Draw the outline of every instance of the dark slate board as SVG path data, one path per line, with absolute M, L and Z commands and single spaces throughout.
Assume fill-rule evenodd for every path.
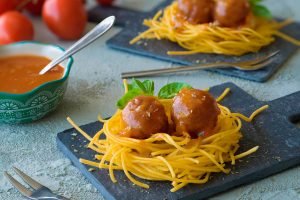
M 164 1 L 160 4 L 153 8 L 153 10 L 149 12 L 140 12 L 136 10 L 132 10 L 125 8 L 124 8 L 117 6 L 104 6 L 98 5 L 94 7 L 88 11 L 88 21 L 98 23 L 107 17 L 112 15 L 116 16 L 116 22 L 115 24 L 119 26 L 125 26 L 142 22 L 146 15 L 150 16 L 156 12 L 159 9 L 166 6 L 170 3 L 170 0 L 166 0 L 168 1 Z
M 285 97 L 269 102 L 260 102 L 232 83 L 227 83 L 211 88 L 211 93 L 217 97 L 225 88 L 230 87 L 232 92 L 222 101 L 222 104 L 227 106 L 236 112 L 240 112 L 246 115 L 251 114 L 254 110 L 263 105 L 269 104 L 270 108 L 255 118 L 255 120 L 251 123 L 244 122 L 242 130 L 244 136 L 240 142 L 241 148 L 238 150 L 241 152 L 257 145 L 260 146 L 259 150 L 255 153 L 237 162 L 237 165 L 232 167 L 232 173 L 226 175 L 221 173 L 215 174 L 209 182 L 203 185 L 189 185 L 183 189 L 175 193 L 170 192 L 171 187 L 169 182 L 153 182 L 147 181 L 150 185 L 150 189 L 146 190 L 132 184 L 125 176 L 123 172 L 116 172 L 117 184 L 112 183 L 108 174 L 108 170 L 96 170 L 92 172 L 87 171 L 90 167 L 82 164 L 77 160 L 80 158 L 93 159 L 95 154 L 92 150 L 83 147 L 88 143 L 79 133 L 75 136 L 71 133 L 78 133 L 73 129 L 69 129 L 62 132 L 57 135 L 57 143 L 58 147 L 73 163 L 83 174 L 101 193 L 107 199 L 137 200 L 141 199 L 145 200 L 162 199 L 174 200 L 179 199 L 183 200 L 204 199 L 221 192 L 227 191 L 238 186 L 255 181 L 300 164 L 300 129 L 296 127 L 295 123 L 300 120 L 300 91 Z M 98 122 L 94 122 L 81 127 L 92 137 L 101 128 L 102 124 Z M 78 151 L 74 152 L 75 148 Z
M 136 19 L 141 17 L 145 14 L 142 12 L 136 11 L 128 9 L 115 6 L 101 6 L 99 5 L 95 7 L 88 11 L 88 19 L 89 21 L 98 23 L 107 17 L 113 15 L 116 17 L 116 21 L 115 24 L 119 26 L 126 26 L 131 24 L 132 23 L 136 22 Z
M 135 37 L 139 33 L 147 29 L 142 23 L 143 19 L 152 17 L 156 11 L 170 4 L 173 0 L 166 0 L 152 11 L 147 13 L 143 13 L 116 7 L 97 7 L 89 11 L 89 19 L 96 22 L 101 20 L 104 16 L 111 15 L 116 15 L 118 24 L 126 27 L 118 34 L 109 40 L 107 41 L 107 45 L 113 48 L 141 55 L 155 58 L 180 64 L 185 65 L 192 65 L 202 63 L 213 63 L 217 61 L 233 62 L 240 60 L 246 60 L 273 52 L 277 50 L 281 50 L 280 54 L 273 63 L 264 69 L 253 71 L 242 71 L 235 69 L 209 69 L 212 71 L 253 81 L 264 82 L 268 80 L 284 63 L 284 62 L 299 48 L 292 44 L 279 38 L 277 38 L 275 42 L 267 47 L 263 48 L 259 53 L 253 53 L 238 57 L 239 56 L 230 56 L 211 54 L 199 54 L 184 56 L 170 56 L 165 53 L 169 50 L 183 50 L 180 46 L 175 43 L 165 40 L 157 41 L 159 40 L 145 40 L 138 44 L 130 45 L 129 41 Z M 300 23 L 294 23 L 281 30 L 284 32 L 296 38 L 300 39 Z

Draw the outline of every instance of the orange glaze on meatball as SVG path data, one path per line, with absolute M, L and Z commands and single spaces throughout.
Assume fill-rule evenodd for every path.
M 183 89 L 174 97 L 172 107 L 172 120 L 174 121 L 176 128 L 176 134 L 181 136 L 183 131 L 189 133 L 192 138 L 197 138 L 200 134 L 209 135 L 211 134 L 213 130 L 216 125 L 220 111 L 218 107 L 217 103 L 213 97 L 209 93 L 205 91 L 194 89 Z
M 180 15 L 184 20 L 186 20 L 192 24 L 196 24 L 207 23 L 211 22 L 213 18 L 214 0 L 178 0 L 178 7 Z
M 166 115 L 165 110 L 163 106 L 155 97 L 151 96 L 138 96 L 131 100 L 122 111 L 122 119 L 126 126 L 125 130 L 119 134 L 123 136 L 138 139 L 144 139 L 149 138 L 152 134 L 159 133 L 166 133 L 168 130 L 168 119 Z
M 221 26 L 228 27 L 236 27 L 244 24 L 248 15 L 249 15 L 250 11 L 250 6 L 248 0 L 216 0 L 216 3 L 214 11 L 214 18 L 216 23 Z

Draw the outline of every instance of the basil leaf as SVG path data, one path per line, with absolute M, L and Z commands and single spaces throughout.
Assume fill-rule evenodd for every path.
M 150 95 L 154 95 L 154 82 L 150 80 L 147 80 L 143 81 L 143 86 L 145 87 L 146 91 L 146 93 Z
M 136 79 L 132 79 L 132 80 L 131 84 L 128 84 L 128 91 L 132 90 L 133 89 L 141 89 L 138 84 L 137 85 Z
M 142 82 L 140 80 L 134 79 L 133 79 L 131 84 L 128 84 L 128 91 L 122 98 L 118 100 L 117 105 L 120 109 L 123 109 L 127 104 L 130 100 L 137 96 L 142 95 L 154 95 L 154 82 L 149 80 L 146 80 Z
M 123 109 L 127 104 L 130 100 L 137 96 L 144 94 L 144 93 L 141 89 L 135 88 L 132 89 L 125 94 L 122 98 L 118 100 L 117 105 L 120 109 Z
M 134 90 L 134 86 L 131 84 L 127 84 L 128 91 L 132 90 L 133 88 Z
M 255 5 L 260 3 L 264 0 L 249 0 L 249 2 L 251 5 Z
M 139 88 L 140 89 L 145 93 L 147 93 L 146 89 L 141 81 L 137 80 L 138 79 L 133 79 L 133 80 L 132 84 L 134 88 Z
M 172 98 L 176 95 L 177 95 L 180 90 L 184 88 L 192 88 L 189 84 L 177 82 L 173 82 L 175 83 L 171 83 L 166 85 L 161 88 L 158 94 L 158 97 L 162 99 L 168 99 Z
M 154 95 L 154 82 L 150 80 L 146 80 L 142 82 L 136 79 L 133 79 L 131 84 L 128 84 L 128 91 L 129 91 L 133 89 L 140 89 L 145 93 L 150 95 Z
M 269 9 L 262 5 L 256 5 L 252 6 L 252 8 L 254 15 L 261 17 L 268 18 L 272 18 L 272 15 Z
M 272 15 L 269 9 L 263 5 L 261 5 L 261 4 L 263 0 L 249 0 L 249 4 L 250 3 L 253 14 L 256 16 L 267 18 L 272 18 Z
M 144 89 L 142 85 L 142 89 L 139 85 L 139 83 L 136 83 L 139 81 L 133 78 L 131 84 L 129 84 L 127 85 L 128 89 L 128 91 L 132 90 L 133 89 L 141 89 L 141 90 L 145 89 L 145 87 Z

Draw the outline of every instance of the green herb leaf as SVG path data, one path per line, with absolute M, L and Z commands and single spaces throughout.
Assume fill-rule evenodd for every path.
M 132 87 L 135 88 L 141 89 L 144 93 L 147 93 L 147 91 L 145 87 L 142 82 L 136 79 L 133 79 L 132 83 Z
M 252 8 L 254 15 L 261 17 L 268 18 L 272 18 L 272 15 L 269 9 L 266 7 L 262 5 L 255 5 L 253 6 L 252 7 Z
M 128 91 L 132 90 L 133 89 L 141 89 L 136 82 L 136 81 L 137 80 L 133 79 L 131 84 L 128 84 Z
M 154 82 L 150 80 L 146 80 L 142 82 L 140 80 L 134 79 L 133 79 L 131 84 L 128 84 L 128 92 L 117 102 L 117 106 L 121 109 L 123 109 L 127 104 L 130 100 L 137 96 L 142 95 L 154 95 Z
M 264 0 L 249 0 L 249 2 L 251 5 L 255 5 L 260 3 Z
M 129 91 L 133 89 L 140 89 L 145 93 L 150 95 L 154 95 L 154 82 L 150 80 L 146 80 L 142 82 L 136 79 L 133 79 L 131 84 L 128 84 L 128 91 Z
M 249 0 L 249 4 L 250 3 L 253 14 L 256 16 L 267 18 L 272 18 L 272 15 L 269 9 L 265 6 L 261 4 L 263 0 Z
M 118 100 L 117 105 L 120 109 L 123 109 L 127 104 L 130 100 L 137 96 L 144 94 L 144 93 L 141 89 L 135 88 L 132 89 L 125 94 L 122 98 Z
M 166 85 L 161 88 L 158 94 L 158 97 L 162 99 L 168 99 L 172 98 L 176 95 L 177 95 L 180 90 L 184 88 L 192 88 L 189 84 L 177 82 L 173 82 L 175 83 L 171 83 Z
M 154 95 L 154 81 L 149 80 L 145 80 L 144 82 L 143 80 L 143 85 L 145 88 L 146 89 L 146 93 L 150 95 Z
M 128 84 L 127 87 L 128 87 L 128 91 L 132 90 L 134 87 L 132 84 Z

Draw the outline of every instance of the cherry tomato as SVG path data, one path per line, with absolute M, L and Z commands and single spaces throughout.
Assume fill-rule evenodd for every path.
M 12 10 L 14 10 L 16 7 L 16 1 L 12 0 L 0 0 L 0 15 L 7 11 Z
M 45 1 L 46 0 L 32 0 L 31 2 L 26 5 L 25 9 L 31 13 L 32 14 L 38 16 L 40 16 L 42 12 L 42 8 Z
M 28 18 L 17 11 L 7 11 L 7 12 L 1 15 L 0 18 L 0 44 L 8 44 L 14 42 L 25 40 L 32 40 L 34 35 L 34 30 L 33 26 L 31 22 Z
M 43 6 L 42 15 L 44 21 L 50 30 L 58 36 L 63 39 L 69 40 L 78 39 L 84 32 L 87 21 L 87 14 L 84 5 L 81 0 L 47 0 Z
M 111 6 L 114 0 L 97 0 L 98 3 L 103 6 Z

